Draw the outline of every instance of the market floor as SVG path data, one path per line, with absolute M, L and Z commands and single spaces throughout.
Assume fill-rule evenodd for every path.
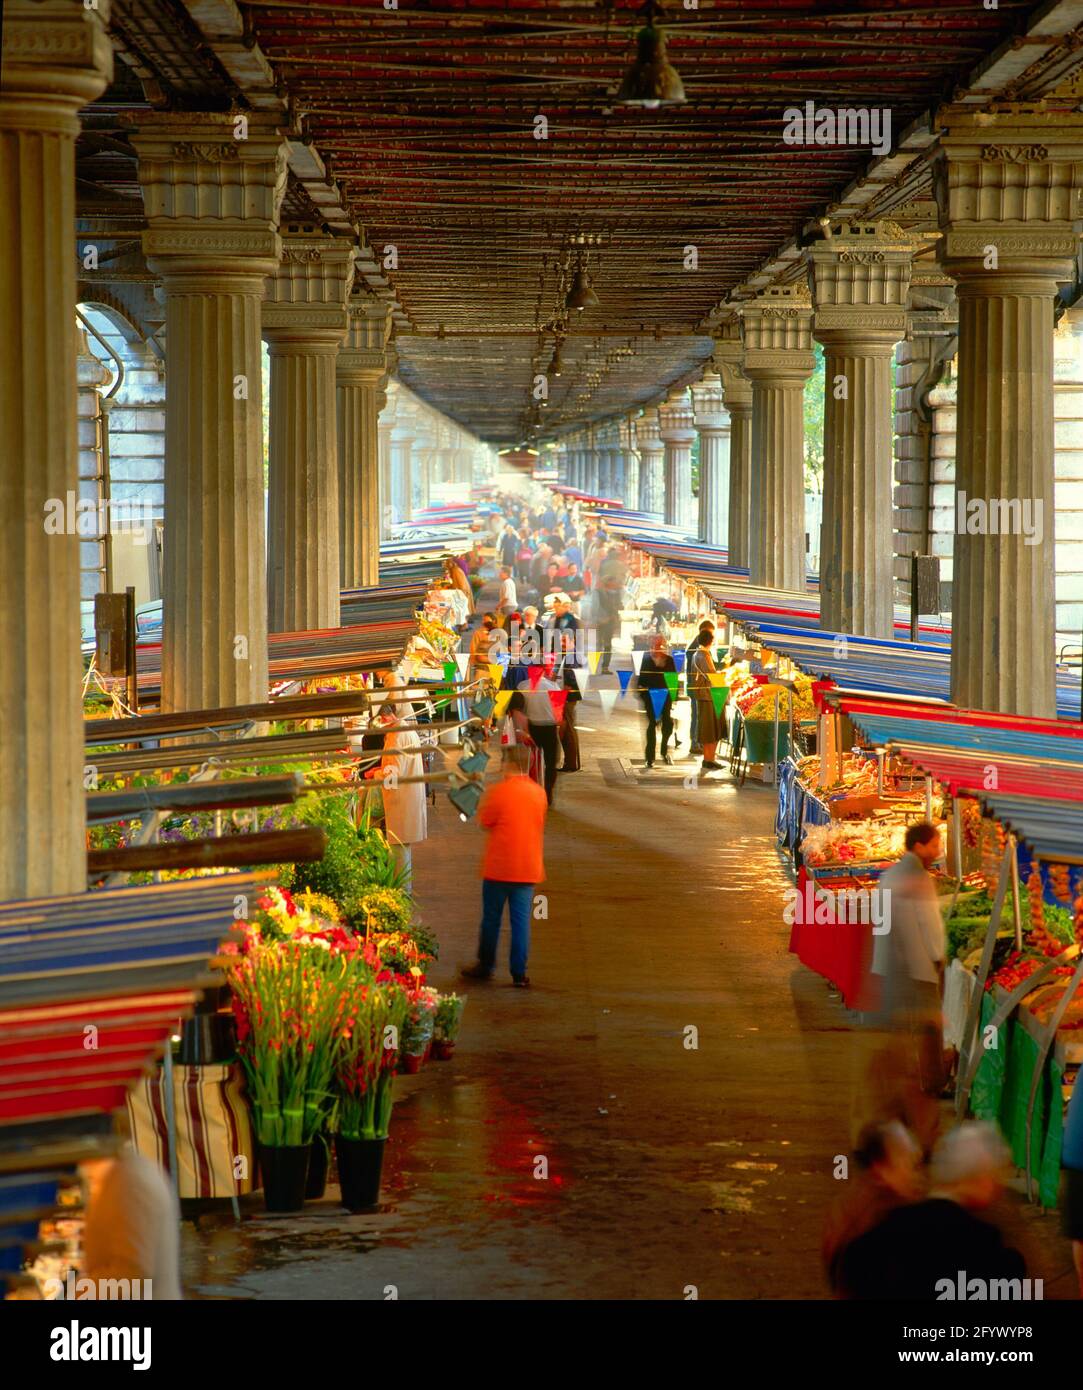
M 628 760 L 640 758 L 641 717 L 628 699 L 606 720 L 593 694 L 580 707 L 583 770 L 560 779 L 547 833 L 544 903 L 536 903 L 528 992 L 510 988 L 503 930 L 500 980 L 471 985 L 456 1058 L 399 1079 L 379 1212 L 350 1217 L 335 1203 L 336 1189 L 297 1217 L 266 1217 L 252 1198 L 240 1227 L 221 1215 L 185 1226 L 185 1283 L 194 1298 L 340 1299 L 431 1298 L 538 1299 L 825 1298 L 818 1251 L 824 1213 L 838 1189 L 832 1166 L 848 1146 L 851 1099 L 862 1037 L 827 985 L 789 956 L 782 913 L 785 867 L 773 844 L 774 790 L 751 781 L 738 790 L 725 773 L 697 783 L 685 741 L 674 769 L 658 767 L 648 781 L 628 776 Z M 457 988 L 457 968 L 473 959 L 477 935 L 481 831 L 460 821 L 442 794 L 430 816 L 430 841 L 415 850 L 416 893 L 443 946 L 430 980 L 441 989 Z M 1052 1218 L 1017 1205 L 1013 1215 L 1049 1297 L 1072 1297 L 1071 1259 Z

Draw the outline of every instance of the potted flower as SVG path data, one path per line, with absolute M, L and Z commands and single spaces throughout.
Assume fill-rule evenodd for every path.
M 414 1074 L 419 1071 L 431 1044 L 434 1031 L 438 992 L 430 987 L 420 986 L 408 994 L 408 1007 L 402 1037 L 402 1070 L 408 1074 Z
M 395 981 L 376 985 L 364 961 L 355 959 L 336 1072 L 338 1099 L 335 1144 L 343 1206 L 354 1212 L 372 1207 L 378 1202 L 383 1156 L 391 1117 L 393 1078 L 408 1008 L 407 994 Z
M 465 997 L 450 993 L 439 996 L 435 1015 L 433 1045 L 433 1054 L 437 1060 L 450 1060 L 453 1054 L 466 1000 Z
M 324 938 L 308 937 L 265 942 L 258 939 L 230 969 L 240 1056 L 244 1068 L 263 1174 L 266 1207 L 271 1211 L 295 1211 L 303 1208 L 310 1148 L 315 1136 L 324 1128 L 333 1099 L 331 1084 L 334 1074 L 349 957 Z

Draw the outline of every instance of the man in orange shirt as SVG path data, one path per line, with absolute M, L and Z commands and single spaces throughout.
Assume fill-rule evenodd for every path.
M 489 979 L 493 973 L 505 901 L 508 905 L 511 927 L 510 965 L 514 986 L 524 988 L 530 985 L 526 972 L 529 943 L 529 928 L 534 885 L 544 879 L 543 842 L 547 803 L 545 792 L 529 775 L 530 747 L 518 743 L 504 749 L 502 780 L 487 790 L 478 807 L 477 820 L 489 836 L 482 865 L 482 916 L 477 964 L 462 970 L 464 977 L 477 980 Z

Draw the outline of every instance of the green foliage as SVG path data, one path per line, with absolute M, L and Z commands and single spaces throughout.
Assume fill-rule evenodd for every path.
M 804 474 L 806 491 L 821 492 L 823 485 L 824 455 L 824 426 L 825 360 L 822 346 L 817 342 L 814 346 L 815 367 L 804 388 Z

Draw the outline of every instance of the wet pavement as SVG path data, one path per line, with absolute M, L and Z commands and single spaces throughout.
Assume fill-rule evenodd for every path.
M 189 1296 L 201 1298 L 338 1299 L 432 1298 L 560 1299 L 819 1298 L 827 1296 L 818 1257 L 823 1214 L 838 1189 L 832 1163 L 848 1146 L 852 1088 L 864 1040 L 828 985 L 789 956 L 781 893 L 790 881 L 773 841 L 775 789 L 751 781 L 738 790 L 725 773 L 697 782 L 685 737 L 674 767 L 639 773 L 641 717 L 626 698 L 607 721 L 591 695 L 579 708 L 583 770 L 560 778 L 547 830 L 545 900 L 536 907 L 527 992 L 510 988 L 505 922 L 499 977 L 489 984 L 455 980 L 477 944 L 481 831 L 460 821 L 442 794 L 430 812 L 430 841 L 415 849 L 415 887 L 424 915 L 443 945 L 430 982 L 469 994 L 457 1054 L 449 1063 L 431 1061 L 417 1077 L 399 1077 L 379 1211 L 352 1217 L 336 1204 L 337 1189 L 296 1217 L 265 1217 L 258 1196 L 246 1202 L 241 1225 L 221 1214 L 184 1225 L 184 1277 Z M 1048 1297 L 1072 1297 L 1070 1258 L 1054 1218 L 1016 1204 L 1012 1215 Z

